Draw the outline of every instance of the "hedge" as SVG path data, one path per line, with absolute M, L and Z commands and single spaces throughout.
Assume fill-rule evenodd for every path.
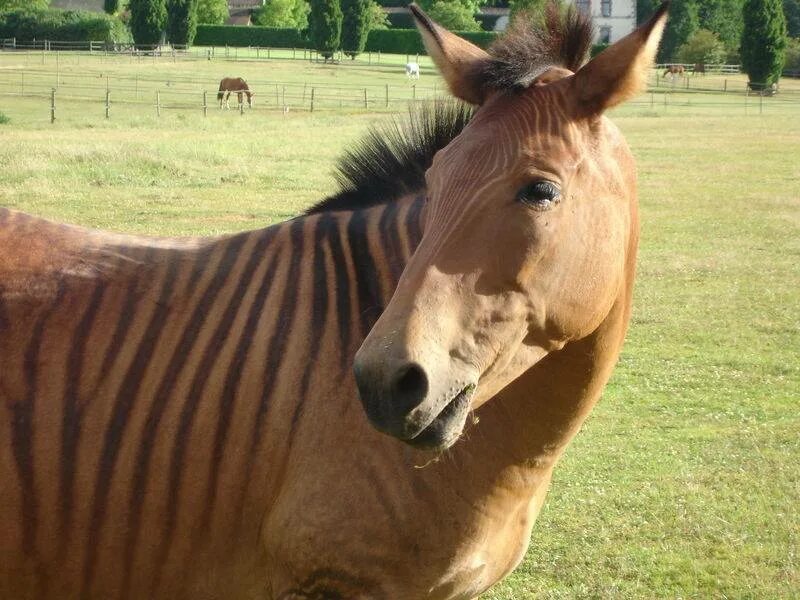
M 243 47 L 252 46 L 282 48 L 305 48 L 310 47 L 309 41 L 305 39 L 300 32 L 291 28 L 275 28 L 255 26 L 213 25 L 202 25 L 197 25 L 197 32 L 193 44 L 201 46 L 222 46 Z
M 22 10 L 0 12 L 0 38 L 16 38 L 20 41 L 42 40 L 128 42 L 131 38 L 129 30 L 117 17 L 101 13 L 55 9 L 37 10 Z
M 194 44 L 201 46 L 222 46 L 241 47 L 254 46 L 280 48 L 310 48 L 310 43 L 297 30 L 251 26 L 249 27 L 225 25 L 198 25 Z M 424 54 L 424 48 L 419 33 L 414 29 L 389 29 L 385 30 L 371 30 L 364 52 L 378 52 L 402 54 Z M 498 35 L 493 32 L 456 32 L 461 36 L 482 47 L 488 46 Z

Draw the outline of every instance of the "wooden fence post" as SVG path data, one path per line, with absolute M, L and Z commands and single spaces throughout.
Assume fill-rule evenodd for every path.
M 50 110 L 51 114 L 51 124 L 54 123 L 55 119 L 55 112 L 56 108 L 55 103 L 56 88 L 52 88 L 51 91 L 51 106 Z
M 389 86 L 387 83 L 385 86 L 385 103 L 386 107 L 389 107 Z
M 312 87 L 311 92 L 311 98 L 310 109 L 312 113 L 314 110 L 314 103 L 315 93 L 315 89 L 316 88 Z
M 368 109 L 368 93 L 367 88 L 364 88 L 364 105 L 365 109 Z
M 110 108 L 110 91 L 107 87 L 106 93 L 105 108 L 105 118 L 107 119 L 109 118 Z
M 239 108 L 240 116 L 243 116 L 244 114 L 244 97 L 241 98 L 241 100 L 243 101 L 239 102 Z
M 205 89 L 203 92 L 203 113 L 204 117 L 207 117 L 207 108 L 208 110 L 207 101 L 207 92 Z
M 161 117 L 160 116 L 161 114 L 160 95 L 160 91 L 156 91 L 156 104 L 157 116 Z

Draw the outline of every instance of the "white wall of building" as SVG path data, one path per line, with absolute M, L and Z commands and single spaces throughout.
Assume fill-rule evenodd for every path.
M 636 25 L 636 0 L 576 0 L 576 4 L 580 10 L 588 10 L 592 16 L 596 31 L 596 43 L 615 42 L 633 31 Z

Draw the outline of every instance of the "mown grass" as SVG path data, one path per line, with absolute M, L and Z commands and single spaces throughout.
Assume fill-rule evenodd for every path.
M 667 107 L 647 96 L 614 113 L 639 162 L 642 237 L 633 321 L 623 355 L 604 396 L 556 470 L 552 488 L 535 529 L 530 550 L 517 571 L 485 595 L 486 599 L 549 598 L 790 598 L 800 596 L 800 513 L 800 419 L 796 410 L 800 393 L 800 300 L 800 123 L 791 104 L 765 98 L 764 115 L 742 104 L 743 96 L 703 97 L 674 94 Z M 164 234 L 207 234 L 259 227 L 292 216 L 333 189 L 332 159 L 384 115 L 349 111 L 297 112 L 255 111 L 244 116 L 213 110 L 205 120 L 197 110 L 165 110 L 159 119 L 150 106 L 121 106 L 108 121 L 98 115 L 100 106 L 62 103 L 57 123 L 50 125 L 40 99 L 0 97 L 0 108 L 11 120 L 0 129 L 0 203 L 57 219 L 117 230 Z M 381 74 L 359 67 L 360 75 L 346 74 L 365 85 Z

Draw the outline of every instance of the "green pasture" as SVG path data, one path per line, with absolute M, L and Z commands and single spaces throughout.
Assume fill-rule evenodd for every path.
M 660 85 L 612 115 L 627 137 L 639 164 L 642 235 L 633 320 L 623 355 L 604 396 L 556 470 L 552 488 L 533 533 L 530 551 L 516 572 L 485 595 L 485 599 L 556 598 L 800 598 L 800 196 L 800 84 L 786 81 L 777 97 L 746 97 L 742 76 L 706 76 L 707 88 L 726 79 L 740 86 L 738 91 L 703 93 Z M 38 77 L 47 93 L 56 71 L 52 56 L 0 55 L 0 193 L 0 205 L 94 227 L 155 234 L 211 234 L 260 227 L 291 217 L 334 189 L 331 171 L 334 158 L 358 139 L 369 125 L 403 112 L 412 89 L 401 68 L 406 57 L 380 57 L 387 63 L 328 66 L 301 60 L 237 61 L 59 57 L 58 77 L 102 82 L 90 100 L 68 99 L 64 82 L 54 125 L 49 121 L 49 97 L 33 88 Z M 398 98 L 386 106 L 332 101 L 314 111 L 265 101 L 276 83 L 286 85 L 362 91 L 397 86 Z M 257 82 L 257 109 L 240 114 L 211 107 L 204 118 L 197 93 L 214 87 L 223 75 L 239 75 Z M 165 105 L 159 118 L 150 95 L 170 87 L 195 94 L 186 106 L 165 90 Z M 441 82 L 424 66 L 417 91 L 441 92 Z M 30 95 L 16 94 L 13 82 L 23 68 L 30 79 Z M 110 119 L 104 117 L 104 76 L 113 94 Z M 128 86 L 138 76 L 142 100 L 137 102 Z

